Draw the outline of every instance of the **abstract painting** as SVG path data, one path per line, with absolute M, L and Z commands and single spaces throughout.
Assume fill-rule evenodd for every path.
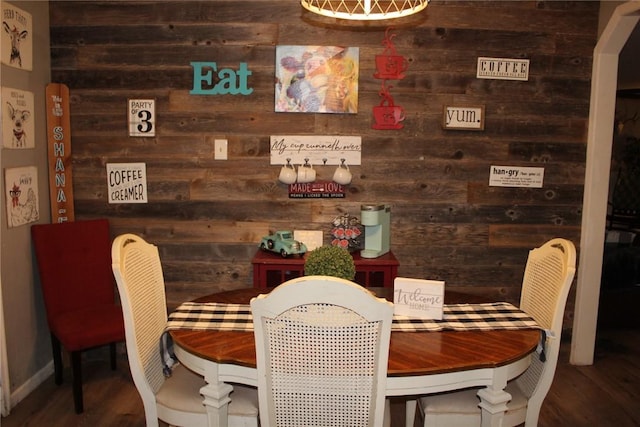
M 276 46 L 276 67 L 275 111 L 280 112 L 315 113 L 357 113 L 358 105 L 359 48 L 354 47 L 321 46 Z

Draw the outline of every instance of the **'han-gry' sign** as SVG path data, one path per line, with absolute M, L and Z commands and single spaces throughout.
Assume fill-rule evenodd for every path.
M 492 165 L 490 171 L 489 186 L 498 187 L 518 187 L 539 188 L 543 188 L 544 168 L 536 167 L 501 166 L 496 166 Z

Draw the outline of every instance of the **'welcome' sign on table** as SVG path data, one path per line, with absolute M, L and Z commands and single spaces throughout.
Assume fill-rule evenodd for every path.
M 425 319 L 429 319 L 442 320 L 443 316 L 444 294 L 444 281 L 439 281 L 396 277 L 394 281 L 394 314 Z

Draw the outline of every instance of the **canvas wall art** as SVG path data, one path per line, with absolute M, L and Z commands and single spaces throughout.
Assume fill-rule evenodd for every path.
M 322 46 L 276 46 L 276 67 L 275 111 L 280 112 L 311 113 L 357 113 L 358 105 L 359 47 Z
M 1 47 L 1 62 L 9 66 L 25 70 L 32 70 L 33 54 L 32 15 L 6 2 L 2 2 L 2 31 L 0 35 Z
M 2 128 L 3 144 L 5 148 L 18 149 L 35 148 L 35 129 L 33 113 L 34 111 L 34 93 L 11 88 L 3 87 L 1 90 L 2 98 L 3 130 Z
M 5 169 L 5 187 L 8 227 L 10 228 L 38 221 L 39 219 L 39 213 L 38 209 L 39 203 L 37 168 L 36 166 L 25 166 L 27 167 L 9 168 Z

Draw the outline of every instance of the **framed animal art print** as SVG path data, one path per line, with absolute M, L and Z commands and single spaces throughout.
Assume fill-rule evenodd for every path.
M 8 228 L 15 227 L 38 221 L 39 219 L 39 200 L 37 170 L 37 166 L 24 166 L 26 167 L 10 168 L 5 169 L 5 193 L 7 212 Z
M 33 112 L 34 114 L 34 93 L 7 87 L 2 87 L 2 111 L 3 117 L 2 124 L 3 147 L 11 149 L 26 149 L 35 147 L 35 130 Z
M 32 15 L 10 4 L 2 1 L 2 32 L 0 33 L 1 49 L 1 62 L 11 67 L 31 71 L 33 60 L 33 46 Z

